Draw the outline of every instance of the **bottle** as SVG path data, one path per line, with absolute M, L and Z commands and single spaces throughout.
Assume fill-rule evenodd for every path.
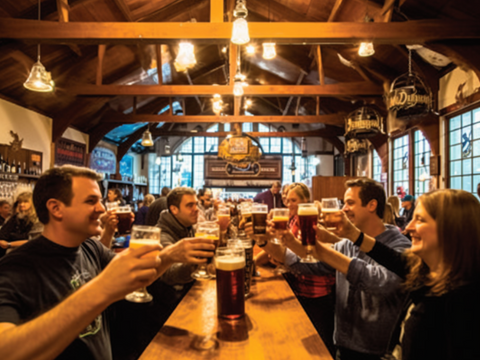
M 15 160 L 12 161 L 14 162 L 12 162 L 10 170 L 11 170 L 11 173 L 16 173 L 17 169 L 15 162 Z
M 17 173 L 20 174 L 22 173 L 21 165 L 20 161 L 18 161 L 17 168 Z
M 10 163 L 9 165 L 8 159 L 7 159 L 4 164 L 4 172 L 10 172 Z
M 28 172 L 25 161 L 23 164 L 23 174 L 29 175 L 28 174 Z
M 0 155 L 0 172 L 3 172 L 4 170 L 4 160 L 2 155 Z

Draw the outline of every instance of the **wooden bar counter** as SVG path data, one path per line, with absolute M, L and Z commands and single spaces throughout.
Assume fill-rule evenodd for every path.
M 168 359 L 225 359 L 229 360 L 244 359 L 319 359 L 332 360 L 328 351 L 288 284 L 281 275 L 273 275 L 270 270 L 261 268 L 261 278 L 254 278 L 250 297 L 246 302 L 246 314 L 244 318 L 236 321 L 230 321 L 217 318 L 216 291 L 216 280 L 197 281 L 177 307 L 168 320 L 142 354 L 139 360 Z

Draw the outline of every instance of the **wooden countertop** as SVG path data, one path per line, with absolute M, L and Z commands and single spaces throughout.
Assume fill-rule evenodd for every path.
M 288 284 L 281 275 L 273 275 L 270 270 L 260 268 L 261 276 L 252 285 L 252 295 L 246 302 L 246 314 L 244 318 L 236 321 L 231 321 L 217 318 L 216 299 L 216 284 L 214 280 L 196 282 L 143 353 L 139 360 L 168 359 L 226 359 L 230 360 L 245 359 L 313 359 L 332 360 L 328 351 Z

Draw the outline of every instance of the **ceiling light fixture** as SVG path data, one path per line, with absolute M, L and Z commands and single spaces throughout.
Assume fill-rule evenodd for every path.
M 373 43 L 369 42 L 362 42 L 360 45 L 358 52 L 358 55 L 362 57 L 366 57 L 374 55 L 375 53 L 374 47 Z
M 194 48 L 193 44 L 187 42 L 183 42 L 179 44 L 179 51 L 175 61 L 174 65 L 177 71 L 178 72 L 182 71 L 186 71 L 187 69 L 192 68 L 196 65 L 196 60 L 194 52 Z
M 152 140 L 152 135 L 149 129 L 150 127 L 150 125 L 149 124 L 147 130 L 143 133 L 142 138 L 141 145 L 145 147 L 150 147 L 154 145 L 153 138 Z
M 41 92 L 50 92 L 54 91 L 55 85 L 51 77 L 51 73 L 46 71 L 45 67 L 43 65 L 40 61 L 40 43 L 37 46 L 37 62 L 33 65 L 29 75 L 27 79 L 23 85 L 27 89 L 32 91 Z M 38 20 L 41 21 L 41 4 L 40 0 L 38 2 Z
M 251 45 L 249 45 L 246 47 L 246 51 L 248 55 L 254 55 L 255 53 L 255 46 Z
M 220 95 L 218 94 L 214 94 L 212 106 L 212 109 L 215 114 L 218 115 L 222 112 L 223 108 L 223 102 Z
M 245 18 L 247 17 L 248 13 L 246 6 L 246 0 L 237 0 L 236 6 L 233 12 L 234 17 L 236 18 L 233 23 L 233 27 L 232 31 L 231 42 L 238 45 L 242 45 L 248 43 L 250 40 L 248 26 L 248 24 Z
M 276 57 L 276 47 L 275 43 L 263 43 L 263 58 L 267 60 L 268 60 L 272 59 Z

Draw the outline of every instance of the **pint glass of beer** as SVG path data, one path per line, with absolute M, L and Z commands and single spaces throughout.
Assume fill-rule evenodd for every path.
M 218 222 L 220 227 L 220 231 L 222 232 L 226 232 L 230 223 L 230 207 L 228 206 L 222 206 L 218 208 L 217 214 Z
M 125 205 L 127 206 L 121 206 L 117 207 L 114 211 L 118 218 L 118 222 L 117 226 L 118 232 L 120 235 L 129 234 L 132 226 L 133 220 L 131 216 L 132 211 L 130 205 Z
M 243 248 L 245 255 L 245 260 L 246 264 L 245 269 L 245 295 L 246 299 L 250 294 L 251 282 L 253 274 L 253 245 L 252 240 L 248 239 L 231 239 L 227 241 L 227 247 L 232 248 Z
M 322 201 L 322 209 L 323 219 L 325 223 L 327 230 L 332 231 L 336 230 L 339 222 L 341 221 L 341 217 L 336 215 L 340 210 L 339 202 L 337 198 L 323 198 Z
M 241 248 L 227 248 L 218 248 L 215 255 L 216 279 L 217 303 L 217 313 L 218 317 L 232 320 L 243 317 L 245 313 L 245 251 Z
M 307 254 L 306 257 L 299 260 L 304 263 L 310 263 L 319 262 L 311 254 L 312 251 L 315 245 L 316 236 L 316 232 L 314 227 L 317 223 L 318 219 L 318 210 L 315 204 L 312 203 L 308 204 L 299 204 L 298 208 L 298 212 L 301 234 L 301 238 L 302 244 L 306 249 Z
M 265 235 L 266 233 L 268 209 L 268 206 L 264 204 L 254 203 L 253 202 L 252 207 L 253 230 L 254 235 Z
M 217 248 L 220 240 L 220 228 L 218 223 L 214 222 L 210 222 L 202 222 L 198 224 L 196 232 L 194 237 L 214 240 L 215 249 Z M 213 278 L 208 272 L 205 264 L 201 264 L 192 274 L 192 278 L 199 280 L 207 280 Z M 208 258 L 208 264 L 212 258 Z
M 156 227 L 146 226 L 141 226 L 135 225 L 132 229 L 130 242 L 129 243 L 129 248 L 134 249 L 139 248 L 146 245 L 156 244 L 160 244 L 160 228 Z M 125 299 L 132 302 L 141 303 L 150 302 L 153 298 L 153 296 L 147 292 L 146 286 L 127 295 Z M 144 256 L 159 256 L 159 251 L 152 251 Z
M 288 223 L 289 217 L 289 209 L 276 208 L 272 210 L 273 212 L 273 216 L 272 220 L 274 224 L 274 228 L 276 233 L 276 237 L 270 241 L 273 243 L 276 244 L 280 244 L 282 243 L 280 239 L 283 234 L 283 232 L 287 230 Z

